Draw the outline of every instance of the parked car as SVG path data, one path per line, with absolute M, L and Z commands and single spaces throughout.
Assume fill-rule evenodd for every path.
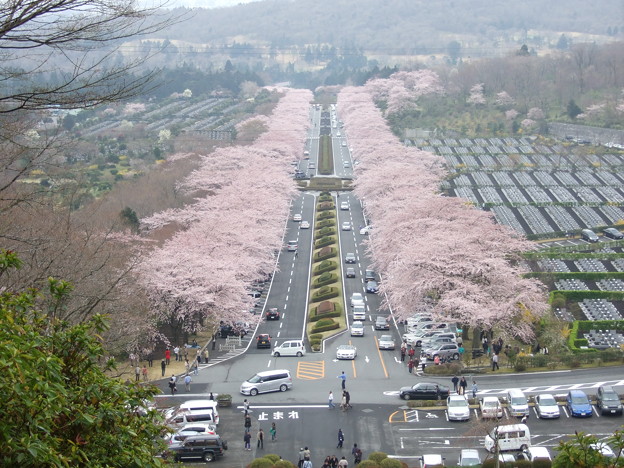
M 394 350 L 395 348 L 395 342 L 392 336 L 390 335 L 383 335 L 379 338 L 378 342 L 378 346 L 381 351 L 383 349 L 388 350 Z
M 612 386 L 607 386 L 603 385 L 598 388 L 596 395 L 596 405 L 602 415 L 611 414 L 622 415 L 623 409 L 619 394 L 614 390 Z
M 221 439 L 220 435 L 207 434 L 202 435 L 196 435 L 188 437 L 179 444 L 171 444 L 167 449 L 163 455 L 164 458 L 172 457 L 176 462 L 188 459 L 200 459 L 206 462 L 214 461 L 224 455 L 224 451 L 227 450 L 227 443 Z
M 356 257 L 354 253 L 347 253 L 345 256 L 345 263 L 349 264 L 353 264 L 356 263 Z
M 598 442 L 596 443 L 588 445 L 590 449 L 600 452 L 603 457 L 610 459 L 616 458 L 616 456 L 614 452 L 606 443 L 602 442 Z
M 552 460 L 551 456 L 547 448 L 543 446 L 531 446 L 524 449 L 518 458 L 530 461 L 534 463 L 538 461 L 548 462 Z
M 187 423 L 173 433 L 169 433 L 165 436 L 165 440 L 170 444 L 178 444 L 182 442 L 187 438 L 191 436 L 204 434 L 215 435 L 216 433 L 216 426 L 211 423 L 204 423 L 196 422 L 194 423 Z
M 372 228 L 369 226 L 364 226 L 366 227 L 362 227 L 359 232 L 360 232 L 361 235 L 366 235 L 370 234 L 370 232 Z
M 300 225 L 300 228 L 303 229 L 309 229 L 310 227 L 310 223 L 307 221 L 302 221 Z
M 567 407 L 570 412 L 571 416 L 576 417 L 591 417 L 593 413 L 592 406 L 586 394 L 581 390 L 570 390 L 567 395 L 566 399 L 566 403 Z
M 481 466 L 481 461 L 479 451 L 474 449 L 462 449 L 460 453 L 459 466 L 463 467 L 466 466 Z
M 390 328 L 389 321 L 388 323 L 388 318 L 383 316 L 378 316 L 376 319 L 374 327 L 377 330 L 389 330 Z
M 605 237 L 607 237 L 613 239 L 624 239 L 624 234 L 618 230 L 614 228 L 607 228 L 602 231 Z
M 271 308 L 267 310 L 266 315 L 266 320 L 279 320 L 280 318 L 280 313 L 278 309 L 276 308 Z
M 459 359 L 459 349 L 457 343 L 450 343 L 448 344 L 443 344 L 436 348 L 430 348 L 425 351 L 425 354 L 428 359 L 435 360 L 436 356 L 442 359 L 449 359 L 455 360 Z
M 545 419 L 556 418 L 560 418 L 560 411 L 559 406 L 557 402 L 552 394 L 541 394 L 535 396 L 535 408 L 538 418 Z
M 378 283 L 375 281 L 367 281 L 365 287 L 367 293 L 371 293 L 375 294 L 378 292 L 379 286 L 378 288 Z
M 269 334 L 259 334 L 257 337 L 257 348 L 271 348 L 271 338 Z
M 357 349 L 354 345 L 344 344 L 338 346 L 336 352 L 336 358 L 340 360 L 344 359 L 351 360 L 355 359 L 357 355 Z
M 449 395 L 447 399 L 447 413 L 449 421 L 466 421 L 470 419 L 470 408 L 467 400 L 464 395 Z
M 356 305 L 364 305 L 364 298 L 362 294 L 360 293 L 353 293 L 351 297 L 350 304 L 351 302 L 351 307 L 354 307 Z
M 425 454 L 420 457 L 420 468 L 434 468 L 445 467 L 444 462 L 445 458 L 438 454 Z
M 498 397 L 492 396 L 484 396 L 480 401 L 480 407 L 482 418 L 499 418 L 499 419 L 503 417 L 503 409 Z
M 362 322 L 360 321 L 355 321 L 351 324 L 351 328 L 350 330 L 351 336 L 364 336 L 364 326 Z
M 348 278 L 354 278 L 356 277 L 356 273 L 355 268 L 351 267 L 347 267 L 346 270 L 345 276 Z
M 399 394 L 400 398 L 407 400 L 429 400 L 446 399 L 449 395 L 449 387 L 435 383 L 421 382 L 410 386 L 401 388 Z

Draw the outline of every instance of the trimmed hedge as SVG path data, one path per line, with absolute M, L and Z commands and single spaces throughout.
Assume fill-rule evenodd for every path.
M 330 201 L 323 201 L 317 204 L 317 211 L 321 212 L 322 211 L 330 210 L 335 209 L 335 205 L 333 201 L 334 200 Z
M 323 211 L 317 214 L 317 220 L 321 220 L 330 219 L 335 220 L 336 216 L 335 210 L 326 210 L 328 211 Z
M 332 319 L 328 317 L 327 319 L 323 319 L 316 322 L 312 330 L 313 333 L 321 333 L 327 331 L 333 330 L 339 328 L 340 324 Z
M 336 226 L 336 223 L 334 219 L 324 219 L 316 222 L 315 228 L 319 229 L 320 228 L 331 227 Z
M 337 256 L 337 249 L 333 247 L 327 247 L 321 248 L 321 250 L 314 254 L 313 260 L 316 261 L 320 261 L 328 259 Z
M 311 302 L 318 302 L 337 297 L 341 294 L 339 288 L 327 286 L 323 286 L 312 294 L 311 298 Z
M 317 239 L 314 244 L 314 248 L 318 249 L 319 248 L 325 247 L 336 243 L 336 238 L 331 236 L 328 236 Z
M 318 276 L 313 278 L 312 283 L 312 288 L 317 288 L 331 284 L 338 280 L 338 274 L 329 272 L 325 272 Z
M 316 265 L 313 269 L 313 275 L 319 275 L 323 273 L 337 269 L 337 264 L 335 261 L 329 260 L 325 260 Z
M 566 302 L 580 302 L 584 299 L 606 299 L 610 301 L 620 301 L 624 300 L 624 291 L 600 291 L 596 290 L 566 291 L 558 290 L 560 291 L 551 291 L 550 296 L 559 295 L 565 297 Z
M 317 230 L 314 236 L 319 238 L 321 237 L 334 235 L 336 234 L 336 230 L 334 226 L 326 226 L 328 227 L 323 227 Z
M 591 281 L 597 281 L 611 278 L 624 280 L 624 272 L 556 272 L 558 273 L 550 272 L 533 272 L 521 275 L 525 278 L 552 279 L 552 280 L 567 279 L 575 279 Z
M 332 303 L 335 305 L 335 309 L 333 311 L 324 313 L 319 313 L 315 310 L 318 308 L 312 308 L 311 313 L 309 320 L 311 322 L 315 322 L 325 318 L 330 318 L 339 317 L 343 314 L 342 307 L 337 303 Z

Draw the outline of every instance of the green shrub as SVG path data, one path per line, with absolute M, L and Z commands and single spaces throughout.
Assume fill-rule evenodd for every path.
M 390 458 L 386 458 L 379 464 L 380 468 L 402 468 L 402 463 L 398 460 Z
M 280 460 L 280 456 L 276 454 L 267 454 L 262 457 L 262 458 L 266 458 L 270 460 L 274 463 L 275 463 Z
M 328 211 L 323 211 L 317 214 L 317 220 L 334 219 L 335 219 L 336 215 L 335 211 L 333 210 L 326 210 Z
M 314 322 L 320 320 L 324 318 L 329 318 L 338 317 L 342 315 L 342 308 L 340 304 L 336 302 L 324 301 L 316 307 L 312 308 L 311 313 L 309 319 L 310 322 Z M 325 304 L 331 304 L 333 307 L 330 309 L 320 307 Z
M 335 235 L 336 234 L 336 230 L 334 226 L 324 226 L 326 227 L 322 227 L 316 231 L 316 237 L 322 237 L 326 236 Z
M 340 295 L 340 291 L 337 287 L 323 286 L 314 292 L 311 297 L 311 302 L 318 302 L 337 297 Z
M 372 460 L 362 460 L 357 466 L 360 468 L 381 468 L 379 467 L 381 466 Z M 400 464 L 399 467 L 400 468 Z
M 368 456 L 368 460 L 371 460 L 379 464 L 385 459 L 388 457 L 386 453 L 378 451 L 374 452 L 373 452 Z
M 337 262 L 330 260 L 324 260 L 321 262 L 313 268 L 313 273 L 314 275 L 318 275 L 323 273 L 327 271 L 331 271 L 337 269 Z
M 320 349 L 321 344 L 322 340 L 320 339 L 310 339 L 310 346 L 314 349 L 316 350 L 317 348 Z
M 275 463 L 271 460 L 267 458 L 263 457 L 264 458 L 258 458 L 252 461 L 250 465 L 249 464 L 249 468 L 272 468 L 274 464 Z
M 337 256 L 337 252 L 336 248 L 328 246 L 324 247 L 316 253 L 315 252 L 314 259 L 315 261 L 319 261 L 328 259 Z
M 338 276 L 334 273 L 328 272 L 324 272 L 324 273 L 314 278 L 312 282 L 312 287 L 317 288 L 331 284 L 338 281 Z
M 309 335 L 310 340 L 312 340 L 316 339 L 321 340 L 323 336 L 323 335 L 319 333 L 320 334 L 313 334 Z
M 318 203 L 317 206 L 317 211 L 321 212 L 322 211 L 330 210 L 335 209 L 335 205 L 333 201 L 333 200 L 329 201 L 323 201 Z
M 316 249 L 332 245 L 336 243 L 336 238 L 332 236 L 326 236 L 320 238 L 315 241 L 314 246 Z
M 331 330 L 338 328 L 339 328 L 340 324 L 332 319 L 323 319 L 316 322 L 311 332 L 318 333 Z
M 274 464 L 274 468 L 295 468 L 295 465 L 289 461 L 287 460 L 279 460 Z
M 520 359 L 516 361 L 514 365 L 514 371 L 519 372 L 523 372 L 527 370 L 527 365 L 525 361 Z
M 318 229 L 329 227 L 335 227 L 336 223 L 334 219 L 324 219 L 317 222 L 315 227 Z

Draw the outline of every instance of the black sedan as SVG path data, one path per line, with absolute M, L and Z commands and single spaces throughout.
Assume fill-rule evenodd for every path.
M 446 386 L 434 383 L 421 382 L 409 387 L 402 387 L 400 390 L 400 398 L 407 400 L 413 399 L 416 400 L 435 400 L 446 399 L 449 395 L 449 388 Z
M 367 293 L 377 293 L 378 291 L 378 283 L 375 281 L 368 281 L 365 288 Z
M 607 228 L 603 230 L 603 234 L 607 237 L 614 239 L 622 239 L 624 238 L 624 234 L 618 230 L 614 228 Z
M 267 310 L 266 315 L 266 320 L 279 320 L 280 318 L 280 313 L 277 308 L 271 308 Z

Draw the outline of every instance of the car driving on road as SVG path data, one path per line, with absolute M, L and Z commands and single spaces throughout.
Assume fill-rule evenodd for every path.
M 349 210 L 349 203 L 347 201 L 343 201 L 342 203 L 341 201 L 340 208 L 342 210 Z
M 390 335 L 383 335 L 379 338 L 378 342 L 378 346 L 380 350 L 384 349 L 385 350 L 394 350 L 395 348 L 395 342 L 392 336 Z
M 266 320 L 279 320 L 280 318 L 280 313 L 278 309 L 276 308 L 271 308 L 267 310 L 266 315 Z
M 346 270 L 345 276 L 348 278 L 354 278 L 356 277 L 356 273 L 355 268 L 351 267 L 347 267 Z
M 375 324 L 374 326 L 376 330 L 389 330 L 390 326 L 388 322 L 388 318 L 383 316 L 378 316 L 376 319 Z
M 356 263 L 356 257 L 354 253 L 347 253 L 345 256 L 345 263 L 349 264 L 353 264 Z
M 399 392 L 400 399 L 408 400 L 429 400 L 446 399 L 449 395 L 449 387 L 431 382 L 421 382 L 410 386 L 401 388 Z
M 350 332 L 351 336 L 364 336 L 364 326 L 362 322 L 358 320 L 359 321 L 354 321 L 351 325 L 351 327 Z
M 343 222 L 341 226 L 342 231 L 351 231 L 351 223 L 347 221 L 348 222 Z
M 298 222 L 302 221 L 302 215 L 300 214 L 294 214 L 293 217 L 293 221 Z
M 364 298 L 362 294 L 360 293 L 353 293 L 351 297 L 350 304 L 351 302 L 351 307 L 354 307 L 356 305 L 360 305 L 364 306 Z
M 337 346 L 336 354 L 336 358 L 340 360 L 344 359 L 353 360 L 357 355 L 357 348 L 352 345 L 345 344 Z
M 367 293 L 371 293 L 375 294 L 377 293 L 379 289 L 378 285 L 376 281 L 367 281 L 365 287 Z

